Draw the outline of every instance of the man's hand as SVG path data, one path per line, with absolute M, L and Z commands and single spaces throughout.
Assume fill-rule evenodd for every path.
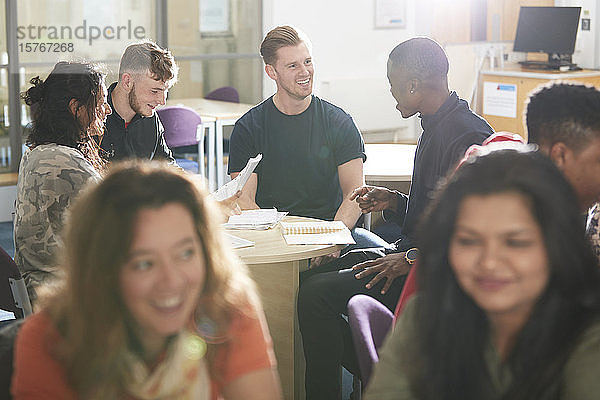
M 310 267 L 312 268 L 329 262 L 340 257 L 340 254 L 341 250 L 336 251 L 336 252 L 322 256 L 312 258 L 310 261 Z
M 243 193 L 241 191 L 237 191 L 234 195 L 230 197 L 218 202 L 222 209 L 227 216 L 241 214 L 241 209 L 237 201 Z
M 396 193 L 384 187 L 380 187 L 365 185 L 354 190 L 350 196 L 349 200 L 356 200 L 364 214 L 374 211 L 381 211 L 387 209 L 394 211 L 397 209 L 397 202 Z
M 353 270 L 357 270 L 364 269 L 364 270 L 354 275 L 358 280 L 373 274 L 377 274 L 364 286 L 369 290 L 382 279 L 387 279 L 381 291 L 381 294 L 385 294 L 390 287 L 395 278 L 408 274 L 411 266 L 406 261 L 405 256 L 405 252 L 400 253 L 393 253 L 377 259 L 360 263 L 352 267 Z

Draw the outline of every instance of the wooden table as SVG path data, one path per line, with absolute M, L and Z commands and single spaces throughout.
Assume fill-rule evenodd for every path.
M 288 246 L 283 238 L 280 225 L 270 230 L 261 231 L 239 230 L 228 230 L 227 233 L 256 242 L 253 247 L 241 248 L 236 251 L 241 260 L 247 264 L 251 275 L 257 284 L 272 337 L 285 399 L 305 399 L 304 380 L 304 370 L 305 364 L 302 347 L 302 342 L 299 330 L 296 309 L 296 301 L 299 283 L 299 275 L 301 271 L 308 269 L 308 260 L 313 257 L 329 254 L 343 247 L 334 245 L 296 245 Z M 310 219 L 299 217 L 286 217 L 285 221 L 301 221 Z
M 226 102 L 201 98 L 181 98 L 167 101 L 167 106 L 178 105 L 184 105 L 193 109 L 200 115 L 202 119 L 209 118 L 214 119 L 214 135 L 208 135 L 208 171 L 209 190 L 213 191 L 223 185 L 224 181 L 223 142 L 223 127 L 234 125 L 238 119 L 254 106 L 250 104 Z M 211 159 L 211 153 L 217 156 Z

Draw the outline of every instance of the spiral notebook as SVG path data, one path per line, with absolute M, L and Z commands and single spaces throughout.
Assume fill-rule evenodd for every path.
M 339 221 L 282 222 L 280 224 L 282 228 L 282 232 L 287 244 L 292 245 L 302 244 L 306 245 L 311 244 L 355 244 L 350 231 L 343 222 Z

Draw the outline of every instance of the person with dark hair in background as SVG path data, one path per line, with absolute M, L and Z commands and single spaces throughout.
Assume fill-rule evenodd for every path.
M 600 389 L 597 366 L 600 362 L 600 269 L 586 239 L 577 198 L 570 184 L 549 158 L 525 145 L 520 149 L 498 150 L 472 158 L 461 166 L 438 194 L 422 223 L 418 238 L 421 251 L 417 273 L 418 293 L 407 305 L 381 352 L 381 357 L 365 395 L 365 400 L 475 400 L 488 399 L 511 400 L 597 400 Z
M 74 62 L 58 62 L 45 80 L 36 77 L 31 80 L 32 86 L 22 96 L 26 104 L 30 106 L 32 119 L 31 132 L 27 140 L 28 151 L 24 154 L 19 167 L 14 225 L 15 261 L 23 274 L 31 299 L 35 300 L 35 289 L 56 277 L 55 257 L 61 242 L 59 236 L 63 223 L 63 215 L 75 197 L 86 183 L 99 180 L 105 165 L 98 152 L 97 144 L 91 137 L 102 135 L 104 122 L 111 111 L 106 99 L 107 95 L 103 74 L 94 65 Z
M 306 361 L 306 381 L 307 399 L 338 399 L 340 395 L 340 367 L 342 363 L 352 369 L 354 351 L 347 322 L 341 315 L 346 313 L 348 300 L 356 294 L 366 294 L 375 298 L 392 310 L 397 303 L 405 278 L 418 252 L 414 234 L 415 225 L 429 201 L 430 193 L 446 173 L 454 167 L 471 145 L 481 143 L 494 131 L 485 121 L 470 110 L 467 103 L 448 89 L 447 76 L 449 66 L 445 51 L 434 41 L 427 38 L 414 38 L 397 45 L 389 55 L 387 70 L 391 93 L 397 102 L 397 108 L 405 119 L 419 113 L 423 132 L 419 139 L 415 156 L 410 192 L 409 196 L 383 187 L 363 186 L 356 189 L 349 199 L 356 199 L 364 213 L 384 210 L 384 217 L 397 221 L 402 229 L 400 238 L 396 242 L 377 249 L 354 250 L 337 260 L 316 267 L 304 273 L 298 296 L 298 314 Z
M 594 252 L 600 258 L 600 231 L 599 227 L 600 205 L 596 204 L 600 201 L 600 91 L 594 87 L 569 83 L 559 83 L 543 87 L 532 94 L 529 99 L 526 111 L 526 122 L 529 142 L 538 144 L 541 150 L 552 159 L 574 187 L 582 212 L 589 212 L 587 228 Z
M 74 205 L 66 225 L 62 260 L 66 275 L 65 284 L 44 302 L 40 312 L 28 317 L 17 336 L 13 377 L 11 390 L 15 399 L 120 399 L 143 400 L 175 399 L 186 400 L 280 400 L 281 392 L 270 336 L 256 289 L 245 267 L 227 246 L 219 226 L 222 216 L 209 196 L 199 188 L 190 175 L 163 163 L 131 162 L 112 166 L 109 174 L 98 184 L 89 188 Z
M 119 69 L 119 80 L 111 85 L 108 90 L 108 101 L 113 112 L 107 119 L 105 136 L 100 139 L 100 145 L 109 161 L 131 158 L 137 158 L 151 160 L 165 160 L 172 164 L 176 163 L 167 145 L 164 136 L 164 128 L 154 108 L 166 103 L 167 91 L 177 82 L 178 68 L 171 52 L 150 41 L 145 41 L 140 43 L 131 44 L 125 50 L 121 58 Z

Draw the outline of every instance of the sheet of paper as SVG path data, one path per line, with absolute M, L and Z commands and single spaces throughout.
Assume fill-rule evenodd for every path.
M 258 154 L 256 157 L 249 159 L 246 165 L 235 178 L 226 184 L 221 187 L 215 192 L 212 195 L 215 200 L 220 201 L 224 200 L 234 195 L 238 191 L 242 189 L 255 169 L 258 164 L 262 158 L 262 154 Z
M 222 225 L 226 229 L 258 229 L 256 230 L 268 229 L 276 225 L 288 212 L 280 212 L 273 208 L 273 209 L 244 210 L 241 214 L 230 216 L 228 222 Z
M 512 118 L 516 118 L 517 110 L 517 85 L 513 84 L 507 84 L 495 82 L 484 82 L 483 107 L 483 114 Z
M 225 237 L 228 242 L 233 249 L 248 247 L 254 246 L 255 243 L 249 240 L 244 239 L 237 236 L 226 233 L 225 232 Z
M 0 310 L 0 321 L 15 319 L 16 319 L 15 314 L 11 312 L 1 309 Z

